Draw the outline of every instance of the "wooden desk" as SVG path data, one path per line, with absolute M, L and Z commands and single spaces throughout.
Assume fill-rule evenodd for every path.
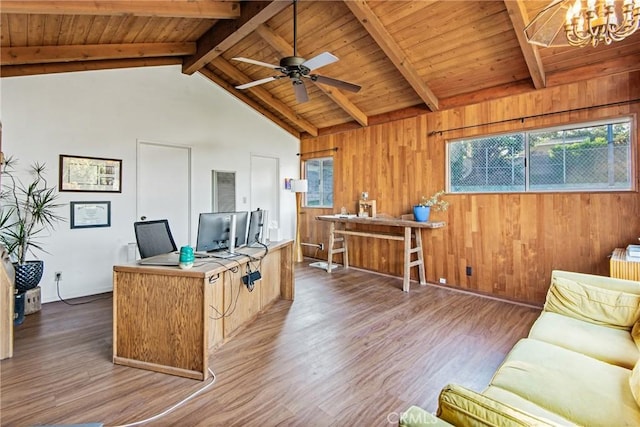
M 409 292 L 410 284 L 410 267 L 418 266 L 420 285 L 426 284 L 421 235 L 421 229 L 441 228 L 445 226 L 445 222 L 418 222 L 404 219 L 382 218 L 365 218 L 355 217 L 347 218 L 336 215 L 316 216 L 319 221 L 326 221 L 330 223 L 327 272 L 331 272 L 334 254 L 343 253 L 343 268 L 349 268 L 348 253 L 348 242 L 346 236 L 350 235 L 383 239 L 402 241 L 404 246 L 403 292 Z M 388 233 L 364 231 L 358 231 L 346 228 L 351 224 L 375 225 L 391 227 L 400 230 L 400 233 Z M 343 244 L 341 248 L 334 248 L 335 242 Z M 418 258 L 411 260 L 411 255 L 415 253 Z M 416 245 L 412 247 L 412 237 Z M 342 238 L 336 238 L 336 235 L 342 235 Z
M 615 248 L 610 260 L 610 276 L 612 277 L 636 281 L 640 281 L 640 261 L 631 261 L 626 258 L 626 248 Z
M 114 266 L 113 287 L 113 363 L 202 380 L 208 377 L 209 352 L 240 330 L 277 299 L 294 300 L 293 259 L 292 240 L 269 245 L 269 254 L 263 260 L 260 268 L 262 279 L 256 283 L 253 292 L 249 292 L 241 279 L 246 273 L 248 257 L 236 257 L 232 259 L 196 259 L 193 269 L 183 270 L 178 267 L 144 266 L 134 264 Z M 264 253 L 263 248 L 240 248 L 237 252 L 245 252 L 257 257 Z M 256 269 L 260 262 L 250 262 Z

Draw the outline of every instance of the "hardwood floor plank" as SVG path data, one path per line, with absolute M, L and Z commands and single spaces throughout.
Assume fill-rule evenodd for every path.
M 149 426 L 279 426 L 388 425 L 387 418 L 415 403 L 433 412 L 441 387 L 452 381 L 480 391 L 484 388 L 510 348 L 527 333 L 540 310 L 432 286 L 414 287 L 408 294 L 401 291 L 402 280 L 353 269 L 337 269 L 331 275 L 302 263 L 296 266 L 296 301 L 279 301 L 235 337 L 211 353 L 210 362 L 218 377 L 212 388 Z M 15 357 L 1 362 L 0 389 L 1 425 L 15 426 L 101 422 L 111 426 L 138 421 L 161 412 L 203 386 L 203 382 L 112 364 L 112 300 L 104 299 L 86 305 L 68 306 L 61 303 L 44 304 L 40 312 L 27 316 L 24 324 L 15 329 Z

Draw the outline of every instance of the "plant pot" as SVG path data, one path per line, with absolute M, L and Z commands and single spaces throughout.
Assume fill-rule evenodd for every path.
M 20 292 L 25 292 L 38 286 L 43 274 L 44 262 L 41 260 L 36 260 L 32 261 L 28 261 L 24 264 L 14 263 L 15 275 L 15 288 Z
M 20 325 L 24 322 L 25 316 L 25 306 L 26 292 L 20 292 L 15 294 L 14 299 L 14 318 L 13 322 L 14 326 Z
M 428 222 L 430 214 L 430 207 L 428 206 L 421 206 L 417 205 L 419 206 L 414 206 L 413 211 L 415 221 L 420 222 Z

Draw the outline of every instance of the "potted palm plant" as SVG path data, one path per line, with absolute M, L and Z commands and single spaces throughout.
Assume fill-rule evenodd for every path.
M 437 192 L 430 197 L 422 196 L 420 202 L 414 206 L 413 211 L 414 215 L 414 219 L 419 222 L 428 222 L 431 210 L 432 209 L 435 211 L 445 211 L 448 209 L 449 203 L 441 198 L 446 193 L 442 190 Z
M 46 252 L 37 238 L 43 233 L 53 231 L 56 223 L 63 219 L 55 212 L 63 205 L 57 202 L 58 195 L 55 187 L 49 187 L 48 183 L 44 176 L 45 164 L 35 163 L 30 167 L 30 181 L 25 185 L 15 172 L 16 160 L 9 156 L 2 166 L 2 189 L 0 193 L 0 243 L 4 244 L 12 259 L 15 270 L 15 285 L 17 292 L 21 293 L 36 287 L 39 283 L 43 273 L 43 260 L 27 260 L 27 253 L 33 253 L 34 249 Z

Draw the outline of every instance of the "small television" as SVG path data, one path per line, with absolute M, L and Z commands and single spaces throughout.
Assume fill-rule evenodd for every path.
M 265 243 L 265 228 L 264 226 L 267 220 L 267 211 L 258 209 L 250 213 L 249 224 L 247 236 L 247 246 L 257 246 L 261 243 Z
M 248 212 L 243 212 L 229 212 L 201 213 L 199 219 L 196 248 L 196 251 L 202 252 L 229 251 L 233 252 L 234 248 L 246 246 L 246 235 L 248 216 Z

